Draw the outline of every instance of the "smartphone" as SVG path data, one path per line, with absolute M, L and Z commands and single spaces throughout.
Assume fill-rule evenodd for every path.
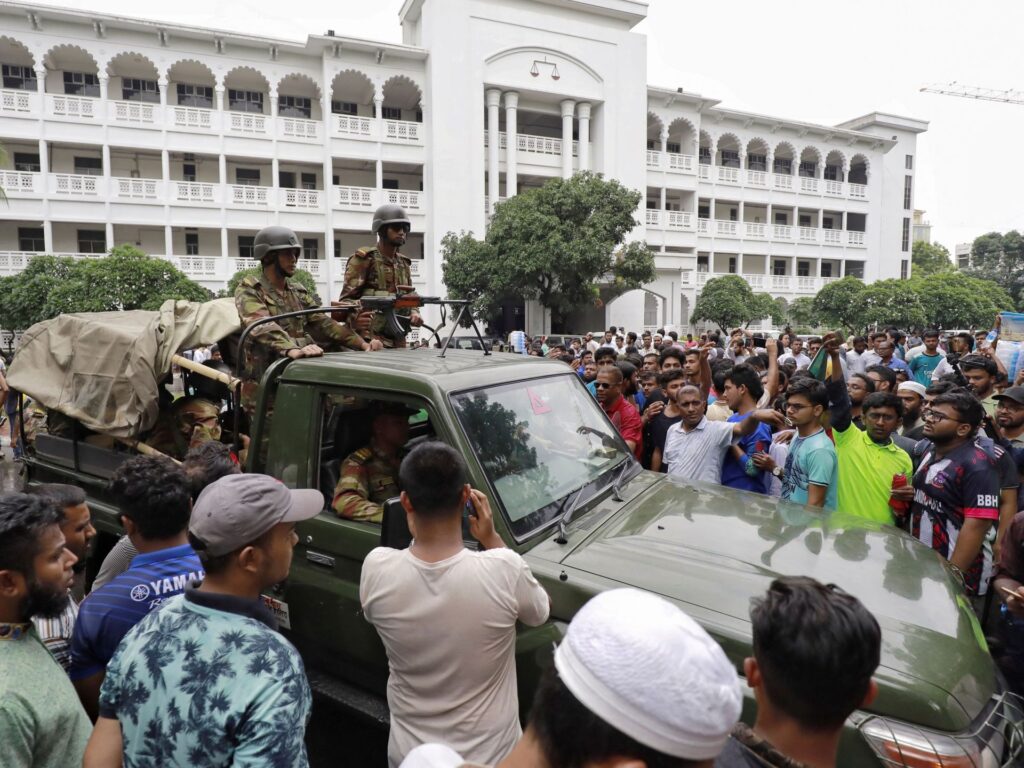
M 762 337 L 754 336 L 753 339 L 753 346 L 756 348 L 766 348 L 766 338 Z

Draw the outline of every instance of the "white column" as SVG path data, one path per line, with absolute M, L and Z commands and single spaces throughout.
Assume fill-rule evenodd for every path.
M 774 172 L 774 157 L 773 153 L 770 148 L 766 154 L 766 166 L 765 171 L 769 176 L 769 186 L 771 186 L 771 176 Z
M 165 225 L 164 228 L 165 253 L 168 257 L 173 255 L 173 231 L 171 225 Z
M 504 96 L 506 131 L 506 197 L 511 198 L 517 194 L 517 116 L 518 92 L 506 92 Z
M 45 253 L 54 253 L 54 248 L 52 223 L 47 217 L 43 222 L 44 246 Z
M 737 254 L 736 270 L 736 274 L 743 275 L 744 273 L 743 257 L 743 253 L 741 252 Z
M 161 165 L 162 179 L 166 186 L 168 185 L 170 180 L 169 152 L 166 148 L 161 151 Z
M 579 171 L 586 171 L 590 169 L 589 151 L 590 133 L 591 104 L 587 103 L 580 103 L 578 106 L 579 130 Z
M 384 123 L 382 110 L 383 108 L 383 95 L 381 92 L 377 92 L 374 97 L 374 112 L 377 123 L 377 131 L 378 141 L 382 141 L 384 138 Z
M 226 156 L 222 153 L 218 155 L 218 164 L 219 182 L 223 188 L 228 184 L 227 175 Z M 224 193 L 225 197 L 224 198 L 226 202 L 227 197 L 227 193 L 225 188 Z
M 215 109 L 219 112 L 224 110 L 225 85 L 219 84 L 215 86 Z
M 229 254 L 228 237 L 228 231 L 226 227 L 221 227 L 220 233 L 221 245 L 221 258 L 225 260 L 228 259 Z M 229 273 L 233 274 L 235 270 L 233 269 L 229 269 Z
M 113 223 L 108 219 L 105 224 L 105 241 L 106 249 L 109 250 L 115 246 Z
M 168 100 L 168 95 L 167 91 L 169 84 L 169 80 L 162 75 L 158 80 L 159 97 L 162 110 L 167 106 Z
M 375 181 L 379 203 L 383 203 L 383 163 L 382 159 L 378 158 L 375 163 Z
M 501 92 L 495 89 L 488 89 L 485 94 L 487 113 L 488 147 L 488 214 L 492 214 L 500 194 L 499 179 L 500 175 L 499 166 L 499 108 Z
M 561 102 L 562 132 L 562 177 L 567 179 L 571 177 L 573 170 L 572 141 L 573 141 L 573 121 L 575 106 L 575 101 L 566 99 Z
M 100 90 L 100 98 L 104 103 L 102 109 L 105 116 L 107 107 L 106 103 L 108 96 L 108 92 L 109 76 L 101 71 L 98 75 L 99 86 Z
M 40 139 L 38 143 L 40 162 L 40 170 L 41 174 L 47 174 L 50 173 L 48 147 L 48 142 L 44 139 Z M 44 185 L 47 183 L 44 175 Z

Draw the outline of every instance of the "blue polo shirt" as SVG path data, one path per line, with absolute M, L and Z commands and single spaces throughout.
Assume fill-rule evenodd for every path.
M 104 670 L 125 634 L 152 610 L 169 598 L 182 593 L 189 582 L 202 580 L 205 575 L 198 557 L 190 546 L 186 544 L 136 556 L 132 559 L 129 569 L 86 597 L 80 606 L 71 642 L 71 663 L 69 674 L 72 680 L 86 679 Z

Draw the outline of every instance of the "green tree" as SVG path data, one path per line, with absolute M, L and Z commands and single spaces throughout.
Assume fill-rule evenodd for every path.
M 502 304 L 509 301 L 536 300 L 551 310 L 555 322 L 574 309 L 603 299 L 609 300 L 655 279 L 654 259 L 644 242 L 625 243 L 625 239 L 636 224 L 634 215 L 642 194 L 593 173 L 585 172 L 564 180 L 551 180 L 542 187 L 521 193 L 497 206 L 483 241 L 467 233 L 448 233 L 442 240 L 444 281 L 451 297 L 472 299 L 476 313 L 491 320 L 499 314 Z
M 1003 287 L 1017 303 L 1018 307 L 1022 306 L 1024 283 L 1024 236 L 1014 230 L 1004 234 L 993 232 L 980 236 L 973 241 L 971 252 L 971 266 L 963 272 L 970 276 L 991 281 Z
M 952 272 L 954 268 L 948 249 L 938 243 L 931 243 L 921 240 L 913 243 L 912 252 L 912 273 L 914 277 L 925 277 L 932 274 L 939 273 Z
M 930 320 L 911 281 L 895 279 L 877 281 L 865 287 L 859 295 L 858 300 L 862 307 L 862 322 L 865 327 L 875 325 L 882 327 L 891 325 L 901 328 L 923 328 Z
M 818 312 L 815 305 L 815 297 L 807 296 L 803 296 L 795 299 L 789 304 L 786 315 L 789 322 L 794 326 L 809 328 L 815 328 L 821 325 Z
M 998 312 L 1012 310 L 1013 302 L 1010 296 L 998 285 L 990 281 L 974 278 L 960 272 L 932 274 L 922 278 L 915 277 L 910 282 L 928 316 L 928 323 L 944 329 L 988 327 Z
M 867 286 L 860 279 L 852 276 L 848 276 L 824 286 L 814 298 L 814 309 L 820 322 L 830 326 L 842 327 L 852 332 L 859 332 L 864 329 L 866 322 L 860 296 Z
M 251 276 L 257 276 L 262 273 L 262 267 L 259 266 L 237 271 L 229 280 L 226 289 L 222 289 L 218 295 L 221 297 L 233 297 L 239 283 L 245 278 Z M 297 269 L 291 279 L 292 280 L 307 288 L 310 293 L 317 294 L 318 291 L 315 279 L 311 273 L 302 269 Z
M 767 294 L 754 294 L 747 282 L 738 275 L 724 275 L 707 281 L 696 301 L 691 318 L 692 324 L 704 321 L 712 322 L 725 332 L 737 327 L 746 327 L 752 321 L 776 315 L 780 306 Z
M 122 246 L 112 250 L 109 256 L 84 259 L 58 258 L 51 256 L 35 256 L 21 273 L 5 279 L 0 304 L 0 316 L 5 327 L 20 329 L 64 313 L 142 309 L 155 310 L 167 299 L 205 301 L 211 297 L 211 292 L 189 279 L 166 260 L 150 257 L 131 246 Z

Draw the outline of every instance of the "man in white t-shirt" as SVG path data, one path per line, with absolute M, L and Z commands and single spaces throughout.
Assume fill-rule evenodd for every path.
M 377 629 L 388 654 L 390 674 L 386 692 L 391 716 L 388 752 L 389 765 L 396 768 L 413 748 L 422 743 L 443 742 L 455 749 L 469 761 L 492 764 L 507 756 L 521 735 L 514 651 L 517 620 L 534 627 L 547 621 L 551 601 L 520 556 L 506 547 L 495 531 L 487 496 L 469 487 L 464 460 L 455 450 L 439 441 L 419 445 L 404 460 L 399 471 L 401 498 L 414 539 L 409 549 L 376 548 L 364 560 L 359 594 L 365 618 Z M 486 549 L 478 553 L 463 547 L 462 514 L 470 503 L 469 532 Z
M 796 363 L 797 369 L 807 368 L 810 364 L 811 360 L 807 355 L 802 353 L 803 343 L 801 339 L 794 337 L 791 342 L 790 350 L 779 357 L 778 361 L 780 366 L 784 365 L 787 361 L 792 360 Z

